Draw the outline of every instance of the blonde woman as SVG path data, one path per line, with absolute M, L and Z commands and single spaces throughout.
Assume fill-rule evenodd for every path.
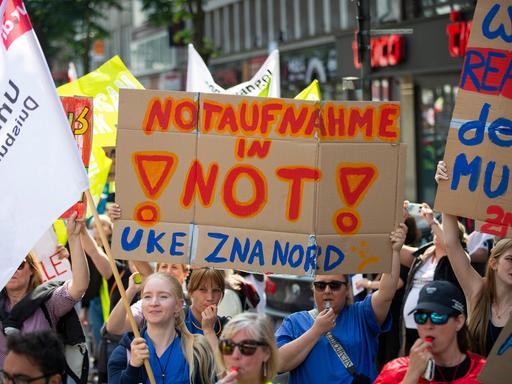
M 512 239 L 503 239 L 496 243 L 491 252 L 487 265 L 486 275 L 482 278 L 472 267 L 468 256 L 456 239 L 457 217 L 447 214 L 443 214 L 443 220 L 445 231 L 445 239 L 449 257 L 456 275 L 465 294 L 469 310 L 468 325 L 471 343 L 471 350 L 484 356 L 488 355 L 501 331 L 508 321 L 512 310 Z M 438 165 L 435 179 L 439 183 L 449 180 L 446 164 L 442 160 Z
M 215 382 L 213 353 L 205 337 L 201 335 L 192 335 L 185 326 L 183 309 L 184 301 L 184 295 L 179 281 L 175 278 L 164 273 L 156 273 L 149 276 L 143 284 L 142 293 L 142 310 L 147 326 L 141 330 L 141 337 L 135 339 L 132 333 L 125 334 L 119 345 L 113 352 L 108 364 L 108 383 L 147 383 L 147 375 L 142 362 L 148 358 L 157 384 L 170 383 L 180 384 L 191 383 L 195 384 L 204 383 L 210 383 Z
M 212 349 L 217 349 L 218 335 L 221 334 L 223 326 L 227 322 L 228 318 L 217 315 L 217 307 L 223 296 L 225 285 L 223 274 L 218 270 L 207 268 L 200 268 L 192 271 L 189 282 L 187 286 L 189 297 L 191 301 L 191 306 L 185 309 L 185 324 L 191 334 L 203 334 L 208 340 Z M 106 326 L 108 331 L 115 334 L 121 334 L 130 330 L 130 325 L 123 305 L 120 301 L 114 308 L 111 313 Z M 131 306 L 135 320 L 139 326 L 143 323 L 144 317 L 141 308 L 141 300 Z M 130 278 L 130 282 L 126 292 L 128 300 L 132 300 L 139 291 L 141 286 L 133 283 L 133 278 Z
M 277 373 L 278 361 L 277 347 L 274 335 L 273 325 L 266 316 L 253 313 L 242 313 L 234 317 L 228 322 L 223 331 L 219 341 L 220 362 L 222 367 L 228 374 L 217 384 L 259 384 L 270 383 Z

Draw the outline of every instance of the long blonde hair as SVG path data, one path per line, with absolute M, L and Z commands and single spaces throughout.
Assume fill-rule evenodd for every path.
M 235 316 L 228 322 L 224 328 L 220 338 L 225 339 L 231 338 L 239 331 L 244 330 L 248 336 L 256 340 L 264 342 L 267 346 L 263 347 L 268 349 L 270 357 L 266 362 L 267 369 L 261 372 L 262 384 L 273 379 L 277 373 L 278 369 L 278 353 L 274 333 L 274 328 L 269 318 L 264 315 L 253 313 L 245 312 Z M 226 369 L 223 357 L 224 356 L 220 355 L 219 363 L 222 365 L 224 370 Z
M 512 239 L 501 239 L 493 248 L 487 264 L 487 269 L 482 289 L 472 306 L 468 322 L 468 326 L 470 335 L 471 350 L 481 355 L 486 356 L 486 344 L 488 336 L 489 321 L 491 317 L 492 304 L 496 301 L 497 297 L 496 278 L 496 271 L 492 266 L 507 250 L 512 249 Z
M 185 314 L 183 310 L 176 312 L 175 321 L 175 330 L 180 333 L 181 339 L 181 348 L 189 366 L 189 381 L 193 384 L 197 369 L 201 382 L 208 383 L 215 381 L 213 352 L 206 338 L 202 335 L 194 335 L 190 333 L 185 324 Z M 157 272 L 148 276 L 144 282 L 143 291 L 148 281 L 157 278 L 169 282 L 171 287 L 171 291 L 178 302 L 184 302 L 185 299 L 181 285 L 176 278 L 165 273 Z

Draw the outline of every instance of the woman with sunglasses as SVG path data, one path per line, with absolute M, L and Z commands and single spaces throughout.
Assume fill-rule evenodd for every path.
M 74 309 L 74 305 L 81 299 L 87 288 L 89 281 L 89 272 L 87 263 L 80 239 L 80 231 L 84 222 L 76 220 L 76 212 L 67 221 L 66 225 L 72 265 L 72 278 L 53 291 L 51 298 L 43 304 L 49 316 L 52 325 L 48 321 L 45 314 L 41 308 L 37 308 L 34 313 L 21 324 L 15 324 L 17 319 L 10 319 L 9 315 L 14 306 L 37 287 L 43 284 L 43 277 L 39 262 L 33 254 L 29 253 L 0 293 L 0 309 L 2 319 L 8 319 L 14 329 L 8 329 L 3 321 L 2 327 L 4 332 L 0 332 L 0 366 L 3 366 L 7 347 L 5 333 L 14 332 L 20 329 L 23 333 L 50 329 L 57 324 L 60 318 Z M 60 245 L 55 252 L 60 256 L 67 256 L 67 250 Z
M 410 314 L 417 302 L 419 292 L 426 283 L 436 280 L 442 280 L 449 281 L 458 286 L 459 284 L 452 268 L 446 247 L 445 248 L 443 226 L 435 219 L 433 210 L 428 204 L 423 203 L 421 207 L 421 216 L 430 226 L 433 236 L 432 244 L 419 248 L 405 246 L 402 250 L 401 255 L 405 265 L 409 264 L 410 268 L 406 279 L 405 284 L 401 314 L 402 314 L 400 328 L 405 330 L 405 338 L 402 342 L 402 346 L 404 350 L 404 354 L 407 354 L 418 336 L 417 328 L 413 318 Z M 461 244 L 465 244 L 466 233 L 462 223 L 458 229 L 458 238 Z
M 446 246 L 449 251 L 449 257 L 467 300 L 469 310 L 468 325 L 471 338 L 471 349 L 484 356 L 488 355 L 503 328 L 509 320 L 512 309 L 512 239 L 503 239 L 497 242 L 491 251 L 487 266 L 485 277 L 481 277 L 471 265 L 470 260 L 465 251 L 455 239 L 457 220 L 455 216 L 443 213 Z M 441 161 L 438 165 L 435 179 L 439 183 L 449 180 L 448 172 L 445 162 Z
M 233 384 L 237 383 L 250 384 L 259 384 L 270 383 L 277 372 L 278 358 L 273 326 L 270 320 L 266 316 L 253 313 L 241 313 L 230 320 L 225 327 L 220 338 L 219 345 L 219 349 L 221 356 L 220 364 L 226 373 L 225 377 L 216 384 Z
M 280 371 L 290 371 L 289 384 L 314 383 L 347 383 L 352 381 L 354 375 L 365 376 L 368 383 L 376 377 L 375 357 L 377 352 L 378 334 L 389 329 L 392 322 L 388 312 L 398 283 L 400 264 L 400 250 L 405 239 L 406 229 L 405 223 L 398 228 L 390 234 L 392 253 L 391 273 L 383 273 L 379 289 L 366 297 L 363 301 L 348 305 L 346 300 L 349 293 L 348 281 L 346 275 L 316 275 L 314 283 L 314 298 L 316 305 L 316 310 L 299 312 L 286 317 L 276 334 L 279 351 Z M 335 350 L 340 344 L 354 365 L 354 374 L 345 368 L 342 357 Z
M 131 333 L 125 334 L 119 345 L 112 354 L 109 360 L 108 367 L 108 383 L 146 383 L 148 379 L 142 362 L 148 358 L 157 384 L 211 383 L 215 381 L 213 353 L 209 344 L 205 337 L 201 335 L 192 335 L 186 327 L 183 310 L 184 296 L 180 283 L 177 279 L 164 273 L 156 273 L 151 275 L 144 281 L 142 291 L 142 311 L 147 325 L 141 332 L 141 337 L 137 338 Z
M 412 346 L 409 356 L 395 359 L 384 366 L 375 383 L 379 384 L 404 383 L 447 383 L 474 384 L 479 383 L 477 377 L 486 360 L 468 350 L 468 342 L 464 300 L 462 292 L 452 283 L 445 281 L 434 281 L 427 284 L 421 289 L 417 305 L 413 310 L 413 316 L 417 326 L 419 337 Z

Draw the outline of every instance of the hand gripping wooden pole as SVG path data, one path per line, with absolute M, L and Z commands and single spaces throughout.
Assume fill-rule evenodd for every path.
M 127 299 L 125 289 L 120 276 L 115 262 L 105 233 L 102 226 L 100 224 L 100 219 L 93 199 L 90 190 L 86 190 L 86 195 L 90 209 L 93 213 L 94 219 L 97 224 L 96 228 L 97 228 L 104 248 L 108 258 L 119 292 L 121 296 L 121 300 L 124 306 L 133 332 L 135 337 L 141 337 L 130 307 L 130 303 Z M 144 366 L 148 375 L 149 380 L 151 384 L 156 384 L 148 359 L 144 359 Z

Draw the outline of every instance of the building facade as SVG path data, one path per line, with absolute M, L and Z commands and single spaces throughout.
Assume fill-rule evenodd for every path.
M 411 200 L 433 203 L 435 196 L 435 183 L 433 178 L 437 162 L 443 158 L 447 132 L 453 109 L 465 46 L 476 1 L 472 0 L 420 0 L 416 1 L 398 0 L 370 0 L 372 32 L 372 69 L 370 74 L 373 100 L 400 100 L 402 107 L 402 139 L 408 146 L 406 197 Z M 351 91 L 351 82 L 346 79 L 361 78 L 354 34 L 357 28 L 357 1 L 342 0 L 219 0 L 209 2 L 206 24 L 207 34 L 211 37 L 220 56 L 210 60 L 210 67 L 216 81 L 223 86 L 230 86 L 249 79 L 259 67 L 271 49 L 279 47 L 281 63 L 281 91 L 283 97 L 293 97 L 314 79 L 318 79 L 323 99 L 360 99 L 362 94 L 357 80 L 355 92 Z
M 408 144 L 406 196 L 409 200 L 433 202 L 435 195 L 434 171 L 437 163 L 443 156 L 447 132 L 452 113 L 465 44 L 476 0 L 368 0 L 370 4 L 372 32 L 372 68 L 370 74 L 373 100 L 399 100 L 401 104 L 402 141 Z M 357 28 L 357 1 L 345 0 L 210 0 L 205 3 L 205 30 L 217 53 L 216 57 L 210 59 L 209 66 L 215 80 L 220 86 L 228 87 L 247 80 L 257 71 L 272 49 L 279 48 L 281 67 L 281 97 L 294 97 L 315 78 L 319 81 L 323 99 L 361 99 L 360 82 L 349 80 L 361 77 L 354 34 Z M 168 29 L 151 27 L 141 9 L 141 0 L 126 0 L 123 12 L 113 11 L 108 23 L 113 31 L 111 38 L 105 45 L 105 59 L 118 53 L 144 87 L 155 89 L 184 90 L 186 78 L 186 47 L 170 47 Z

